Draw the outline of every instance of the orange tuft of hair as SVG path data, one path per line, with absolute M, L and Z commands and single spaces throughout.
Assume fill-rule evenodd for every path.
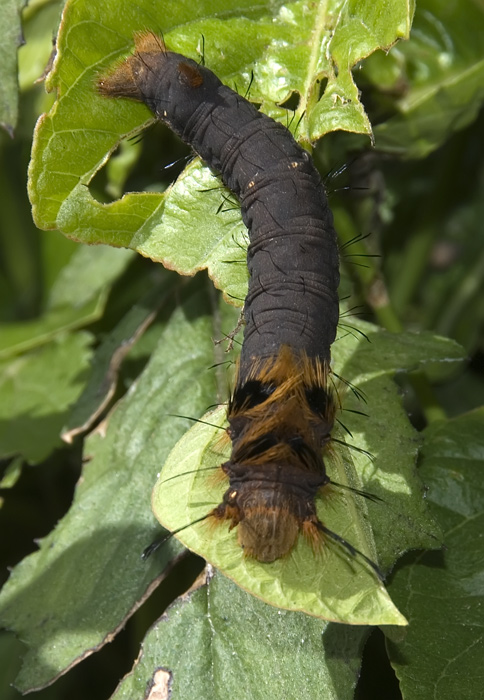
M 143 102 L 143 94 L 139 85 L 139 73 L 149 68 L 147 61 L 151 57 L 168 53 L 163 40 L 152 32 L 146 30 L 134 33 L 135 51 L 115 67 L 108 75 L 102 76 L 97 80 L 97 89 L 100 94 L 107 97 L 121 97 Z

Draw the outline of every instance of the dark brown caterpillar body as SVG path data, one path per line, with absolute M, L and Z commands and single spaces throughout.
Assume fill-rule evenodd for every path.
M 334 402 L 328 387 L 330 348 L 335 338 L 338 316 L 339 257 L 332 217 L 319 175 L 308 153 L 299 146 L 288 130 L 257 110 L 252 104 L 225 85 L 208 69 L 181 55 L 168 51 L 161 40 L 150 32 L 135 35 L 136 52 L 98 83 L 98 90 L 106 96 L 125 97 L 142 101 L 212 167 L 220 172 L 224 183 L 237 195 L 251 239 L 247 254 L 250 279 L 244 310 L 246 325 L 236 384 L 228 410 L 229 434 L 232 441 L 232 458 L 221 467 L 231 482 L 222 502 L 211 514 L 238 527 L 238 539 L 246 554 L 266 563 L 290 553 L 301 531 L 317 546 L 325 529 L 316 514 L 315 501 L 318 490 L 329 483 L 321 451 L 329 441 L 334 418 Z

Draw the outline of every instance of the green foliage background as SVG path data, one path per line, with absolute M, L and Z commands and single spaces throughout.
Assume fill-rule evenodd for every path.
M 480 676 L 483 643 L 483 6 L 479 0 L 297 0 L 294 3 L 170 0 L 7 0 L 0 9 L 0 510 L 2 583 L 16 565 L 0 596 L 0 697 L 9 699 L 36 688 L 38 698 L 144 698 L 150 685 L 162 690 L 168 670 L 173 674 L 172 698 L 484 698 Z M 208 407 L 226 398 L 231 372 L 208 368 L 226 360 L 223 348 L 212 343 L 236 326 L 239 310 L 222 301 L 204 269 L 227 300 L 240 305 L 246 285 L 245 232 L 235 203 L 228 199 L 215 176 L 197 160 L 163 171 L 162 165 L 177 161 L 189 152 L 157 124 L 139 142 L 125 137 L 139 133 L 152 119 L 143 105 L 101 99 L 92 87 L 98 74 L 131 51 L 134 29 L 163 31 L 167 44 L 196 58 L 203 41 L 206 65 L 296 132 L 305 146 L 315 142 L 314 158 L 323 174 L 348 162 L 348 170 L 328 180 L 330 200 L 342 246 L 361 234 L 372 234 L 343 248 L 341 297 L 352 295 L 346 306 L 360 306 L 375 326 L 344 316 L 340 335 L 363 328 L 372 343 L 349 334 L 333 347 L 338 370 L 365 390 L 369 419 L 347 418 L 356 443 L 376 454 L 374 464 L 355 461 L 350 477 L 385 498 L 385 505 L 354 512 L 356 531 L 370 520 L 369 542 L 387 571 L 407 549 L 438 547 L 441 537 L 446 549 L 410 552 L 401 557 L 387 580 L 388 594 L 409 622 L 408 629 L 351 618 L 347 602 L 336 602 L 336 618 L 361 623 L 356 626 L 325 621 L 297 610 L 313 611 L 306 597 L 292 611 L 269 606 L 264 600 L 291 607 L 264 583 L 260 601 L 215 570 L 206 567 L 192 592 L 185 596 L 204 563 L 173 539 L 145 563 L 139 554 L 160 530 L 149 505 L 149 495 L 163 464 L 191 422 L 173 415 L 201 417 Z M 46 84 L 51 93 L 32 83 L 44 72 L 59 23 L 57 58 Z M 404 416 L 393 374 L 417 432 Z M 325 562 L 325 576 L 341 575 L 335 563 Z M 183 508 L 183 484 L 171 501 Z M 26 41 L 15 59 L 22 25 Z M 27 193 L 26 176 L 37 117 Z M 214 561 L 215 555 L 202 543 L 200 553 Z

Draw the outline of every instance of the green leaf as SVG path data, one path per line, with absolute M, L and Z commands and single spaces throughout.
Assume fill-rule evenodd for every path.
M 67 264 L 60 271 L 49 295 L 48 306 L 54 308 L 66 306 L 78 307 L 88 303 L 112 285 L 124 271 L 134 258 L 133 254 L 126 250 L 114 250 L 107 246 L 90 247 L 86 246 L 79 246 Z
M 0 92 L 0 123 L 8 132 L 12 136 L 17 123 L 18 111 L 17 51 L 23 41 L 20 16 L 22 8 L 27 4 L 25 0 L 3 0 L 0 9 L 0 33 L 2 40 L 0 47 L 0 63 L 1 69 Z
M 332 130 L 344 130 L 372 135 L 371 126 L 359 98 L 359 93 L 352 76 L 351 68 L 378 49 L 388 50 L 399 38 L 408 38 L 413 16 L 415 0 L 404 1 L 394 0 L 383 3 L 369 3 L 365 0 L 352 0 L 343 4 L 337 3 L 341 8 L 338 15 L 335 28 L 329 41 L 328 53 L 332 63 L 331 68 L 327 70 L 328 82 L 323 97 L 318 103 L 310 117 L 311 129 L 310 135 L 312 142 Z M 322 60 L 322 50 L 318 60 Z
M 25 460 L 31 463 L 38 463 L 47 457 L 53 449 L 61 445 L 60 434 L 70 407 L 78 397 L 84 385 L 91 354 L 89 347 L 92 342 L 92 336 L 84 332 L 57 337 L 53 342 L 35 352 L 28 353 L 9 361 L 0 362 L 0 458 L 22 455 Z
M 58 335 L 87 325 L 100 318 L 104 310 L 109 288 L 132 260 L 132 253 L 105 247 L 88 248 L 80 247 L 74 253 L 67 264 L 60 271 L 51 291 L 47 310 L 38 318 L 30 321 L 0 324 L 0 360 L 18 355 L 51 341 Z
M 464 128 L 476 118 L 484 100 L 484 59 L 480 37 L 484 34 L 484 6 L 471 0 L 461 0 L 457 3 L 437 0 L 419 0 L 409 41 L 398 45 L 389 57 L 377 56 L 371 58 L 362 70 L 377 87 L 387 84 L 387 89 L 401 92 L 393 107 L 396 114 L 375 127 L 374 131 L 377 148 L 414 158 L 422 158 L 437 148 L 449 137 L 449 133 Z
M 22 458 L 18 457 L 9 462 L 8 466 L 5 469 L 2 477 L 0 480 L 0 489 L 4 489 L 11 488 L 16 484 L 21 475 L 22 471 L 23 462 Z M 3 502 L 3 498 L 0 498 L 0 506 Z
M 178 534 L 179 539 L 193 551 L 201 555 L 246 590 L 277 607 L 302 611 L 325 619 L 354 624 L 405 624 L 405 620 L 392 605 L 383 587 L 367 567 L 345 560 L 340 551 L 327 542 L 324 555 L 315 556 L 309 544 L 300 538 L 296 548 L 287 559 L 265 564 L 244 557 L 234 532 L 229 532 L 226 524 L 215 528 L 209 520 L 195 525 L 196 520 L 204 517 L 221 502 L 227 484 L 210 488 L 209 474 L 213 474 L 216 467 L 228 459 L 230 453 L 214 453 L 214 444 L 221 430 L 196 424 L 182 439 L 170 455 L 154 493 L 153 505 L 155 513 L 164 527 L 173 531 L 188 526 Z M 374 549 L 367 540 L 364 523 L 348 523 L 348 512 L 356 510 L 348 498 L 341 498 L 327 513 L 318 508 L 318 514 L 326 526 L 340 534 L 371 557 Z M 225 409 L 206 415 L 203 420 L 219 426 L 224 425 Z
M 154 320 L 158 311 L 167 300 L 169 288 L 173 286 L 173 277 L 164 276 L 162 282 L 154 286 L 138 303 L 133 306 L 98 348 L 92 362 L 92 372 L 82 394 L 74 406 L 62 434 L 63 441 L 71 444 L 76 436 L 87 432 L 107 407 L 115 392 L 120 367 L 125 357 L 134 345 Z
M 387 642 L 392 664 L 397 674 L 405 700 L 425 700 L 429 698 L 473 700 L 483 697 L 482 676 L 482 660 L 484 649 L 482 635 L 484 620 L 483 593 L 484 565 L 482 542 L 484 527 L 484 491 L 483 487 L 484 447 L 483 437 L 484 409 L 480 409 L 451 420 L 434 423 L 424 431 L 423 457 L 420 469 L 422 478 L 428 487 L 428 500 L 432 511 L 444 531 L 445 548 L 438 552 L 413 554 L 395 574 L 390 587 L 392 595 L 409 618 L 409 627 L 404 640 Z
M 161 201 L 159 194 L 127 195 L 121 200 L 108 205 L 102 205 L 94 201 L 85 187 L 79 187 L 60 208 L 57 222 L 63 232 L 87 243 L 97 243 L 106 228 L 110 229 L 104 239 L 106 243 L 130 247 L 157 262 L 184 275 L 193 275 L 206 267 L 216 286 L 224 290 L 227 299 L 234 301 L 235 296 L 242 303 L 247 284 L 246 245 L 246 230 L 242 223 L 238 206 L 236 211 L 228 207 L 217 213 L 222 202 L 220 181 L 197 159 L 189 165 Z M 148 217 L 140 228 L 140 197 L 150 207 L 141 214 Z M 84 218 L 79 222 L 79 208 L 84 210 Z M 228 191 L 222 188 L 225 198 Z
M 87 325 L 100 317 L 104 308 L 107 294 L 104 290 L 98 297 L 78 309 L 70 307 L 60 307 L 47 312 L 38 319 L 22 322 L 0 324 L 0 360 L 12 358 L 22 353 L 27 352 L 55 339 L 57 336 Z
M 216 283 L 230 298 L 231 282 L 227 280 L 241 256 L 238 248 L 244 233 L 239 215 L 231 211 L 216 215 L 226 196 L 206 170 L 193 163 L 176 186 L 161 194 L 147 193 L 129 194 L 112 204 L 101 204 L 94 199 L 87 186 L 122 138 L 139 131 L 151 120 L 146 107 L 124 100 L 110 100 L 95 94 L 95 78 L 132 49 L 133 31 L 150 26 L 157 32 L 161 26 L 168 46 L 196 57 L 201 35 L 205 41 L 207 62 L 221 77 L 242 91 L 248 88 L 253 72 L 255 79 L 250 98 L 261 101 L 264 111 L 287 122 L 287 111 L 277 105 L 295 92 L 300 96 L 297 138 L 306 143 L 335 128 L 372 133 L 349 69 L 356 62 L 378 48 L 387 47 L 408 32 L 414 6 L 406 0 L 392 0 L 385 4 L 385 11 L 369 9 L 367 3 L 354 1 L 341 8 L 340 0 L 308 4 L 300 0 L 289 4 L 266 2 L 241 6 L 239 2 L 197 3 L 197 8 L 184 6 L 174 0 L 168 1 L 155 12 L 149 0 L 115 2 L 106 0 L 101 9 L 84 0 L 74 0 L 66 6 L 58 42 L 58 55 L 47 85 L 57 91 L 58 99 L 51 112 L 40 119 L 35 134 L 29 177 L 29 189 L 35 221 L 42 228 L 56 228 L 80 241 L 130 247 L 187 275 L 207 266 Z M 325 94 L 319 102 L 319 80 L 329 78 Z M 187 241 L 196 246 L 189 262 L 186 258 Z M 242 34 L 253 37 L 250 46 L 237 40 Z M 234 274 L 240 278 L 246 274 L 242 268 Z M 342 58 L 351 44 L 350 58 Z M 62 157 L 62 171 L 58 170 L 58 157 Z M 216 187 L 213 193 L 199 191 Z
M 26 558 L 15 568 L 0 595 L 0 624 L 16 632 L 29 648 L 16 684 L 22 692 L 43 687 L 90 653 L 109 641 L 163 576 L 167 565 L 172 563 L 181 549 L 176 541 L 170 542 L 146 562 L 141 560 L 142 551 L 152 540 L 157 529 L 150 507 L 149 495 L 157 473 L 171 448 L 186 428 L 188 421 L 169 417 L 174 409 L 186 415 L 199 416 L 210 402 L 215 390 L 214 374 L 205 370 L 213 361 L 211 307 L 205 291 L 197 284 L 170 318 L 160 337 L 158 346 L 143 374 L 95 433 L 90 436 L 85 446 L 85 464 L 72 507 L 52 532 L 40 542 L 40 550 Z
M 375 561 L 377 551 L 382 565 L 387 570 L 403 551 L 411 547 L 435 545 L 434 525 L 427 515 L 421 495 L 421 487 L 414 473 L 418 442 L 402 408 L 391 376 L 399 369 L 417 367 L 422 361 L 443 362 L 461 359 L 463 351 L 452 341 L 424 336 L 420 347 L 418 337 L 397 336 L 402 352 L 393 357 L 396 336 L 377 332 L 369 324 L 359 324 L 371 341 L 371 345 L 365 340 L 356 346 L 353 336 L 342 337 L 335 345 L 335 371 L 353 383 L 366 397 L 368 418 L 349 413 L 343 419 L 352 436 L 350 443 L 362 450 L 369 450 L 373 457 L 344 448 L 328 469 L 332 480 L 367 490 L 384 499 L 384 505 L 359 503 L 352 494 L 342 493 L 330 499 L 323 493 L 317 501 L 319 517 L 324 524 Z M 196 522 L 220 503 L 228 483 L 214 484 L 213 473 L 229 456 L 227 442 L 219 442 L 226 409 L 219 408 L 205 418 L 210 425 L 197 424 L 185 435 L 172 452 L 164 467 L 154 491 L 153 504 L 155 513 L 164 527 L 173 531 L 184 528 L 177 536 L 186 546 L 206 559 L 248 591 L 278 607 L 303 611 L 326 619 L 353 624 L 405 624 L 371 569 L 359 559 L 352 560 L 328 539 L 323 556 L 317 557 L 301 536 L 295 549 L 288 558 L 267 565 L 244 557 L 234 530 L 230 533 L 225 525 L 214 526 L 208 521 Z M 362 410 L 362 404 L 350 399 L 343 404 L 345 408 Z M 375 529 L 375 544 L 368 523 L 368 510 Z M 332 436 L 344 440 L 344 431 L 335 429 Z
M 111 700 L 131 700 L 143 697 L 147 687 L 155 696 L 155 689 L 164 697 L 162 690 L 167 683 L 172 700 L 220 700 L 233 696 L 240 700 L 314 700 L 351 700 L 358 673 L 360 653 L 366 629 L 326 623 L 301 613 L 277 610 L 250 596 L 218 573 L 212 574 L 209 569 L 195 591 L 176 602 L 147 634 L 143 643 L 142 653 L 131 673 L 123 679 Z
M 429 514 L 424 496 L 422 483 L 415 468 L 420 444 L 420 437 L 410 424 L 406 411 L 402 408 L 400 392 L 394 381 L 394 375 L 403 371 L 443 368 L 447 374 L 460 368 L 465 357 L 465 350 L 454 341 L 427 333 L 391 333 L 352 319 L 352 327 L 363 331 L 366 337 L 357 344 L 347 336 L 337 340 L 332 349 L 336 372 L 363 392 L 364 401 L 358 400 L 350 389 L 340 394 L 343 408 L 341 419 L 354 438 L 343 435 L 348 443 L 353 443 L 375 455 L 372 462 L 365 460 L 356 467 L 360 469 L 358 483 L 384 500 L 384 505 L 371 503 L 367 504 L 380 563 L 384 570 L 391 568 L 397 558 L 410 548 L 432 548 L 440 544 L 441 532 Z M 348 413 L 346 409 L 361 411 L 369 416 Z

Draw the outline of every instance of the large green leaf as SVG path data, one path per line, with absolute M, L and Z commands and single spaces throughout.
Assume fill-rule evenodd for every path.
M 358 673 L 361 648 L 367 629 L 326 623 L 301 613 L 277 610 L 250 596 L 218 573 L 213 574 L 209 568 L 198 590 L 176 602 L 148 633 L 143 643 L 142 653 L 133 670 L 121 683 L 111 700 L 132 700 L 145 697 L 147 687 L 155 696 L 155 690 L 164 698 L 163 688 L 170 688 L 172 700 L 221 700 L 230 696 L 242 700 L 351 700 Z
M 484 494 L 483 481 L 484 459 L 484 408 L 451 420 L 436 422 L 425 430 L 420 472 L 428 488 L 428 500 L 432 511 L 442 526 L 445 548 L 440 551 L 409 556 L 392 581 L 390 588 L 393 597 L 408 616 L 410 625 L 403 641 L 389 642 L 389 655 L 400 682 L 404 700 L 426 700 L 431 697 L 448 700 L 458 697 L 463 700 L 476 700 L 484 697 L 482 681 L 482 660 L 484 653 L 482 630 L 484 622 L 483 589 L 484 565 L 482 539 L 484 528 Z
M 215 391 L 215 374 L 205 370 L 214 361 L 210 302 L 198 283 L 192 293 L 169 319 L 160 336 L 157 348 L 138 382 L 87 441 L 85 448 L 85 464 L 72 507 L 51 533 L 41 541 L 39 551 L 26 558 L 15 568 L 0 595 L 0 623 L 15 631 L 29 647 L 17 684 L 22 691 L 43 686 L 109 640 L 161 578 L 166 567 L 182 549 L 175 540 L 147 562 L 141 561 L 141 553 L 153 538 L 157 528 L 150 507 L 150 493 L 160 467 L 173 445 L 186 428 L 188 421 L 169 417 L 174 409 L 188 415 L 199 416 L 211 401 Z
M 334 459 L 329 472 L 333 481 L 365 488 L 384 499 L 384 505 L 372 505 L 370 521 L 375 523 L 376 544 L 369 529 L 367 507 L 352 496 L 341 494 L 329 498 L 323 494 L 318 503 L 318 516 L 327 526 L 374 560 L 378 557 L 383 569 L 391 568 L 397 556 L 407 549 L 420 546 L 436 546 L 438 540 L 433 538 L 434 527 L 425 510 L 420 486 L 414 471 L 418 440 L 403 411 L 391 377 L 398 369 L 415 367 L 423 363 L 447 362 L 462 358 L 462 350 L 451 341 L 423 336 L 392 336 L 378 332 L 370 325 L 362 325 L 372 344 L 365 340 L 355 346 L 355 337 L 347 335 L 335 344 L 335 371 L 356 385 L 367 396 L 369 418 L 349 413 L 343 419 L 353 438 L 349 442 L 361 450 L 369 450 L 373 456 L 340 448 L 340 457 Z M 213 484 L 214 469 L 229 457 L 219 443 L 226 411 L 219 409 L 205 417 L 209 425 L 197 424 L 176 446 L 165 465 L 154 492 L 154 510 L 163 526 L 173 531 L 192 524 L 177 535 L 188 547 L 205 558 L 248 591 L 278 607 L 303 611 L 326 619 L 353 624 L 405 624 L 372 570 L 363 561 L 350 559 L 328 540 L 322 557 L 315 556 L 309 545 L 301 537 L 289 558 L 265 564 L 244 557 L 234 531 L 229 532 L 227 526 L 214 527 L 210 521 L 196 522 L 221 502 L 227 483 Z M 361 410 L 362 406 L 349 399 L 343 403 L 344 408 Z M 333 438 L 345 439 L 342 429 L 333 431 Z
M 308 4 L 300 0 L 288 4 L 269 2 L 249 4 L 240 2 L 198 3 L 196 8 L 170 0 L 153 8 L 151 0 L 127 1 L 104 0 L 94 6 L 85 0 L 72 0 L 65 8 L 58 43 L 58 55 L 47 85 L 56 91 L 58 98 L 50 113 L 40 119 L 36 129 L 29 178 L 29 189 L 35 220 L 41 228 L 57 228 L 78 240 L 130 247 L 187 275 L 207 266 L 217 285 L 231 296 L 230 284 L 234 271 L 233 258 L 241 260 L 239 245 L 244 232 L 239 215 L 231 211 L 216 215 L 225 195 L 218 186 L 211 194 L 205 191 L 215 186 L 212 176 L 194 162 L 176 185 L 162 194 L 148 193 L 129 194 L 109 205 L 97 202 L 87 187 L 96 172 L 103 166 L 121 138 L 139 131 L 151 118 L 146 107 L 124 100 L 110 100 L 100 97 L 95 90 L 96 78 L 132 49 L 132 32 L 141 28 L 162 29 L 168 46 L 196 57 L 202 34 L 206 48 L 205 62 L 227 81 L 244 92 L 255 75 L 250 98 L 261 102 L 264 110 L 288 123 L 287 111 L 276 105 L 295 92 L 300 96 L 298 111 L 303 120 L 298 124 L 297 137 L 304 142 L 315 140 L 332 129 L 348 129 L 369 134 L 371 130 L 349 70 L 356 62 L 380 47 L 386 47 L 408 33 L 414 5 L 404 0 L 392 0 L 377 8 L 357 0 L 347 3 L 336 0 Z M 320 102 L 318 80 L 328 79 L 325 95 Z M 238 42 L 236 36 L 251 36 L 250 42 Z M 188 262 L 185 253 L 189 244 L 194 246 Z M 62 157 L 62 170 L 57 166 Z

